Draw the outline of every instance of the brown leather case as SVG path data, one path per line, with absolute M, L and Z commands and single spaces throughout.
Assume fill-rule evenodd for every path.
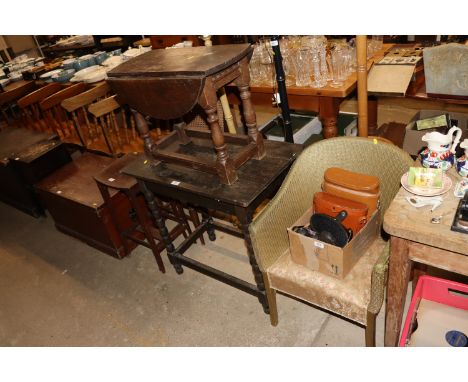
M 367 221 L 368 208 L 366 204 L 340 197 L 324 192 L 318 192 L 314 194 L 313 203 L 314 213 L 320 213 L 335 217 L 340 211 L 345 210 L 347 213 L 347 217 L 341 222 L 345 227 L 353 231 L 353 237 L 364 227 Z
M 338 168 L 333 167 L 326 170 L 324 174 L 324 181 L 322 187 L 323 191 L 334 195 L 366 204 L 368 207 L 368 219 L 378 207 L 380 196 L 380 182 L 378 177 L 354 172 Z

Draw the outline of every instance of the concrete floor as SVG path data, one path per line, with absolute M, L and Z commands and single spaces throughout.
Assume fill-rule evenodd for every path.
M 344 320 L 282 295 L 278 295 L 279 325 L 273 328 L 256 298 L 187 268 L 182 275 L 177 275 L 164 255 L 167 274 L 162 274 L 158 271 L 152 254 L 144 247 L 137 248 L 128 258 L 118 260 L 102 253 L 75 239 L 56 231 L 51 217 L 35 219 L 0 202 L 0 346 L 364 346 L 364 329 Z M 195 245 L 190 248 L 189 255 L 244 279 L 253 282 L 243 241 L 218 232 L 218 240 L 205 246 Z M 384 314 L 382 309 L 377 322 L 377 346 L 383 345 Z

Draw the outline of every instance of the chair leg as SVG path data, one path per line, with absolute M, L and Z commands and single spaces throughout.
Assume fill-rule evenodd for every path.
M 376 314 L 369 312 L 367 312 L 367 323 L 365 331 L 365 337 L 366 347 L 375 347 L 376 345 Z
M 266 272 L 262 272 L 265 288 L 266 295 L 269 309 L 270 318 L 270 322 L 272 326 L 277 326 L 278 324 L 278 315 L 276 299 L 276 290 L 272 289 L 270 286 L 267 273 Z
M 174 215 L 179 219 L 180 219 L 181 224 L 185 227 L 183 234 L 184 238 L 187 238 L 192 232 L 186 216 L 182 206 L 180 202 L 176 201 L 171 201 L 170 203 L 169 201 L 170 207 Z
M 159 269 L 163 273 L 165 273 L 165 268 L 159 251 L 156 244 L 149 224 L 149 220 L 146 218 L 145 213 L 142 209 L 136 196 L 133 192 L 135 191 L 130 190 L 127 195 L 137 215 L 137 218 L 142 228 L 148 243 L 152 251 L 157 264 Z
M 200 224 L 200 220 L 198 214 L 198 213 L 194 208 L 190 207 L 188 207 L 189 213 L 192 221 L 196 229 Z M 205 245 L 203 234 L 199 238 L 202 245 Z

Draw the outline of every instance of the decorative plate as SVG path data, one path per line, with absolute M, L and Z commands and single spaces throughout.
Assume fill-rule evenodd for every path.
M 435 196 L 444 194 L 450 190 L 452 186 L 452 180 L 447 176 L 443 175 L 443 185 L 441 189 L 427 189 L 419 187 L 413 187 L 408 184 L 408 173 L 404 173 L 401 179 L 401 183 L 404 189 L 413 194 L 420 196 Z
M 48 78 L 57 73 L 59 73 L 64 69 L 55 69 L 57 70 L 53 70 L 48 72 L 41 75 L 40 78 L 43 79 Z
M 93 75 L 97 72 L 101 71 L 102 67 L 98 65 L 94 65 L 89 67 L 82 69 L 76 73 L 72 79 L 69 81 L 74 82 L 78 82 L 85 81 L 85 79 L 91 75 Z

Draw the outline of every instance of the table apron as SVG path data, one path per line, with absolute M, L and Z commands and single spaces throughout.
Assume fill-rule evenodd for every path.
M 253 200 L 249 205 L 245 207 L 219 200 L 214 197 L 209 197 L 197 194 L 174 187 L 166 187 L 148 181 L 142 180 L 146 185 L 154 194 L 163 196 L 203 208 L 210 209 L 238 216 L 236 212 L 240 209 L 245 210 L 247 214 L 252 213 L 265 199 L 273 196 L 281 185 L 286 175 L 286 171 L 284 174 L 278 177 Z

